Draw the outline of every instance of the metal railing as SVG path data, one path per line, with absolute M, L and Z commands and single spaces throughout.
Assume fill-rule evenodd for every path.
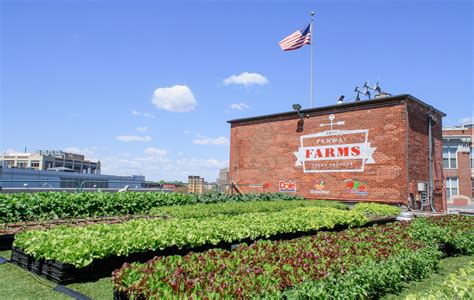
M 186 194 L 191 193 L 223 193 L 227 192 L 228 188 L 214 183 L 210 183 L 196 186 L 189 188 L 187 183 L 173 183 L 145 181 L 128 180 L 69 180 L 65 179 L 45 180 L 26 179 L 22 180 L 0 180 L 0 192 L 7 193 L 26 192 L 30 193 L 39 192 L 56 191 L 79 192 L 115 192 L 119 191 L 148 192 L 158 191 L 169 192 L 174 192 Z

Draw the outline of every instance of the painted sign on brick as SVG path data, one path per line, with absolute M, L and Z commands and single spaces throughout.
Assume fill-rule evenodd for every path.
M 305 173 L 320 172 L 363 172 L 366 164 L 371 164 L 375 163 L 372 155 L 377 148 L 371 147 L 368 139 L 369 129 L 349 130 L 334 130 L 333 127 L 345 125 L 345 121 L 340 121 L 334 122 L 335 116 L 331 114 L 329 117 L 330 124 L 320 124 L 320 127 L 330 126 L 330 130 L 308 135 L 304 135 L 300 137 L 300 146 L 294 154 L 297 160 L 294 166 L 302 166 Z

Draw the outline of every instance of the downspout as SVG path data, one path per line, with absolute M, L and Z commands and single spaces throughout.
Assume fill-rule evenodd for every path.
M 410 126 L 408 114 L 408 108 L 406 100 L 404 104 L 405 106 L 405 150 L 406 156 L 405 156 L 406 178 L 406 187 L 407 195 L 409 199 L 408 202 L 407 207 L 409 211 L 413 211 L 417 209 L 413 207 L 412 207 L 410 201 L 411 203 L 410 190 L 410 174 L 409 169 L 410 167 L 408 157 L 410 156 L 409 153 L 410 150 L 408 144 L 409 146 L 409 130 Z
M 430 109 L 428 116 L 428 135 L 429 143 L 428 142 L 429 157 L 429 202 L 432 212 L 436 212 L 434 205 L 433 194 L 434 185 L 433 180 L 433 150 L 432 131 L 432 127 L 437 121 L 434 115 L 433 114 L 433 109 L 431 106 Z

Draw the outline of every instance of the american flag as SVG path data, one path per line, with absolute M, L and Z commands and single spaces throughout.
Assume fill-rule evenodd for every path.
M 304 44 L 311 44 L 311 34 L 310 25 L 309 25 L 303 30 L 299 30 L 290 35 L 281 41 L 280 40 L 279 44 L 283 51 L 288 51 L 297 49 L 301 48 Z

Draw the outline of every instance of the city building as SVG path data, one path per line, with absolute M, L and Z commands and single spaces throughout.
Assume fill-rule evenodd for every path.
M 473 141 L 474 137 L 473 124 L 465 124 L 467 125 L 443 127 L 443 171 L 445 179 L 446 196 L 448 205 L 457 206 L 465 206 L 474 204 L 472 200 L 474 196 L 474 154 Z
M 65 152 L 60 150 L 39 150 L 33 153 L 7 153 L 3 155 L 0 155 L 1 166 L 5 168 L 16 168 L 40 170 L 55 170 L 60 171 L 93 174 L 101 174 L 101 166 L 100 161 L 94 162 L 85 159 L 84 155 Z
M 415 210 L 425 210 L 446 211 L 447 207 L 443 188 L 442 149 L 442 119 L 446 114 L 410 95 L 405 94 L 396 96 L 380 95 L 373 99 L 323 107 L 304 109 L 299 105 L 293 105 L 294 111 L 227 121 L 231 124 L 229 179 L 234 191 L 246 193 L 260 191 L 294 193 L 308 198 L 333 200 L 353 202 L 364 201 L 387 203 L 407 206 Z
M 166 190 L 175 191 L 173 190 L 177 189 L 178 185 L 175 183 L 163 183 L 162 185 L 161 183 L 161 188 Z
M 199 176 L 188 176 L 188 193 L 198 194 L 202 194 L 204 191 L 204 178 L 203 178 Z
M 226 168 L 220 169 L 219 172 L 219 178 L 216 179 L 216 183 L 220 189 L 222 187 L 225 188 L 229 183 L 229 169 L 227 166 Z
M 140 188 L 144 187 L 145 177 L 140 175 L 124 176 L 94 174 L 73 172 L 69 172 L 50 170 L 40 170 L 20 168 L 4 168 L 0 166 L 0 187 L 5 188 L 43 188 L 47 189 L 66 188 L 77 188 L 82 186 L 82 188 L 98 188 L 102 189 L 109 188 L 113 189 L 122 188 L 127 185 L 132 188 Z
M 108 175 L 101 175 L 101 165 L 100 161 L 94 162 L 85 159 L 84 155 L 69 153 L 62 151 L 56 151 L 40 150 L 33 153 L 6 153 L 0 157 L 0 186 L 2 189 L 15 188 L 27 188 L 31 189 L 36 188 L 54 189 L 59 188 L 109 188 L 113 189 L 118 188 L 122 188 L 127 185 L 133 188 L 140 188 L 144 187 L 145 181 L 145 177 L 140 175 L 124 176 Z

